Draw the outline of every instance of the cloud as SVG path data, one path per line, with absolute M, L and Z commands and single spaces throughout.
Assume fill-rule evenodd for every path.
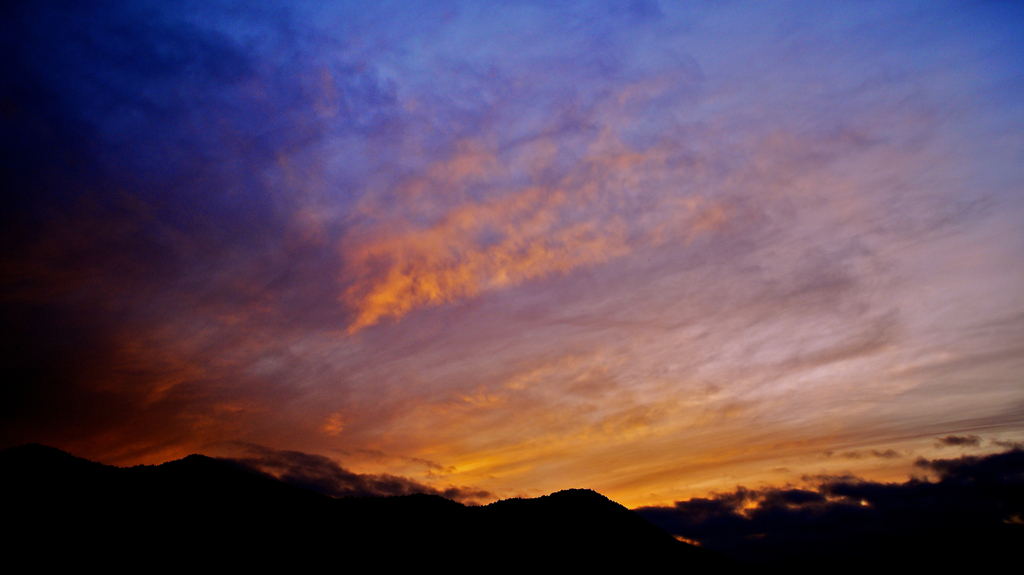
M 672 507 L 644 507 L 635 511 L 670 533 L 700 542 L 704 546 L 751 562 L 775 564 L 788 561 L 806 565 L 816 561 L 853 561 L 859 564 L 879 560 L 932 562 L 970 560 L 986 563 L 1010 552 L 997 547 L 1016 535 L 1011 526 L 1024 509 L 1024 451 L 1017 449 L 993 455 L 943 460 L 918 460 L 917 466 L 938 474 L 935 481 L 912 479 L 903 483 L 878 483 L 851 477 L 823 477 L 816 484 L 801 488 L 738 489 L 733 492 L 676 502 Z M 939 557 L 930 554 L 942 544 L 952 545 Z
M 992 439 L 991 441 L 992 445 L 993 445 L 1007 449 L 1024 450 L 1024 443 L 1020 442 Z
M 980 438 L 974 435 L 960 436 L 951 435 L 937 439 L 940 445 L 947 446 L 965 446 L 976 447 L 980 445 Z
M 402 496 L 416 493 L 437 495 L 463 503 L 472 504 L 494 499 L 493 495 L 487 491 L 465 487 L 450 486 L 443 489 L 437 489 L 408 478 L 385 474 L 376 475 L 355 473 L 343 468 L 335 461 L 327 457 L 294 451 L 281 451 L 253 445 L 246 445 L 247 456 L 232 458 L 224 458 L 248 469 L 269 475 L 287 483 L 334 497 Z
M 901 457 L 900 453 L 892 449 L 888 449 L 884 451 L 874 450 L 867 452 L 854 451 L 841 453 L 839 456 L 847 459 L 862 459 L 869 456 L 884 459 L 895 459 Z
M 398 318 L 418 307 L 449 302 L 621 257 L 641 246 L 655 248 L 672 241 L 684 242 L 698 234 L 726 227 L 730 215 L 727 206 L 698 197 L 648 198 L 651 204 L 628 218 L 629 213 L 638 211 L 623 189 L 614 189 L 614 183 L 631 177 L 657 158 L 619 154 L 583 160 L 579 173 L 570 174 L 550 186 L 539 183 L 491 200 L 467 202 L 452 208 L 434 224 L 422 228 L 403 221 L 376 227 L 347 249 L 348 273 L 357 273 L 357 280 L 347 289 L 344 300 L 358 312 L 349 330 L 354 332 L 388 318 Z M 598 191 L 601 182 L 612 182 L 611 190 Z

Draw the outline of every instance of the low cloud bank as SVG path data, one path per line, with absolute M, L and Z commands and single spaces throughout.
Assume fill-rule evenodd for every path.
M 928 472 L 932 479 L 911 479 L 903 483 L 877 483 L 853 477 L 818 477 L 816 486 L 801 488 L 750 490 L 742 487 L 733 492 L 676 502 L 673 506 L 639 508 L 637 513 L 671 533 L 742 560 L 765 564 L 798 564 L 829 560 L 860 564 L 887 560 L 919 565 L 953 562 L 983 564 L 1008 556 L 1024 534 L 1024 450 L 1017 448 L 990 456 L 932 460 L 918 459 L 915 465 Z
M 461 503 L 474 504 L 495 499 L 489 492 L 468 487 L 451 486 L 444 489 L 437 489 L 409 478 L 385 474 L 376 475 L 353 473 L 327 457 L 295 451 L 279 451 L 260 446 L 247 446 L 248 453 L 245 457 L 223 458 L 249 470 L 268 475 L 295 486 L 304 488 L 333 497 L 352 497 L 397 496 L 421 493 L 441 496 Z

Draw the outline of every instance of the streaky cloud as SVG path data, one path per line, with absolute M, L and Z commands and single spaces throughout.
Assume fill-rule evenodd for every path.
M 222 458 L 248 469 L 269 475 L 284 482 L 333 497 L 352 497 L 397 496 L 416 494 L 438 495 L 459 502 L 472 504 L 494 500 L 494 496 L 487 491 L 465 487 L 450 486 L 442 490 L 420 483 L 408 478 L 386 474 L 361 474 L 352 472 L 342 467 L 335 461 L 325 456 L 292 451 L 277 450 L 255 445 L 247 445 L 243 447 L 249 453 L 244 457 Z

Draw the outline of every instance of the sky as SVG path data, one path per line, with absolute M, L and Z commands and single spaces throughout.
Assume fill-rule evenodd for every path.
M 3 9 L 0 108 L 3 192 L 0 219 L 0 351 L 9 379 L 0 392 L 0 448 L 36 441 L 112 465 L 156 464 L 197 452 L 264 462 L 267 470 L 305 465 L 479 502 L 589 487 L 628 507 L 654 506 L 746 488 L 770 492 L 827 475 L 901 482 L 925 469 L 914 461 L 991 454 L 1024 441 L 1024 9 L 1020 2 L 282 2 L 106 2 L 16 2 Z

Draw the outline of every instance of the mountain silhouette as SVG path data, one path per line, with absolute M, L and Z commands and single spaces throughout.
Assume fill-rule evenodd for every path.
M 744 566 L 716 553 L 678 541 L 633 512 L 593 491 L 573 489 L 534 499 L 507 499 L 483 506 L 466 506 L 433 494 L 336 499 L 296 487 L 229 461 L 195 455 L 160 465 L 119 468 L 88 461 L 46 446 L 30 445 L 0 451 L 0 486 L 4 492 L 0 511 L 10 534 L 4 538 L 4 555 L 39 569 L 92 565 L 114 570 L 166 568 L 340 568 L 378 569 L 438 567 L 446 571 L 503 571 L 526 568 L 589 570 L 637 569 L 745 571 Z

